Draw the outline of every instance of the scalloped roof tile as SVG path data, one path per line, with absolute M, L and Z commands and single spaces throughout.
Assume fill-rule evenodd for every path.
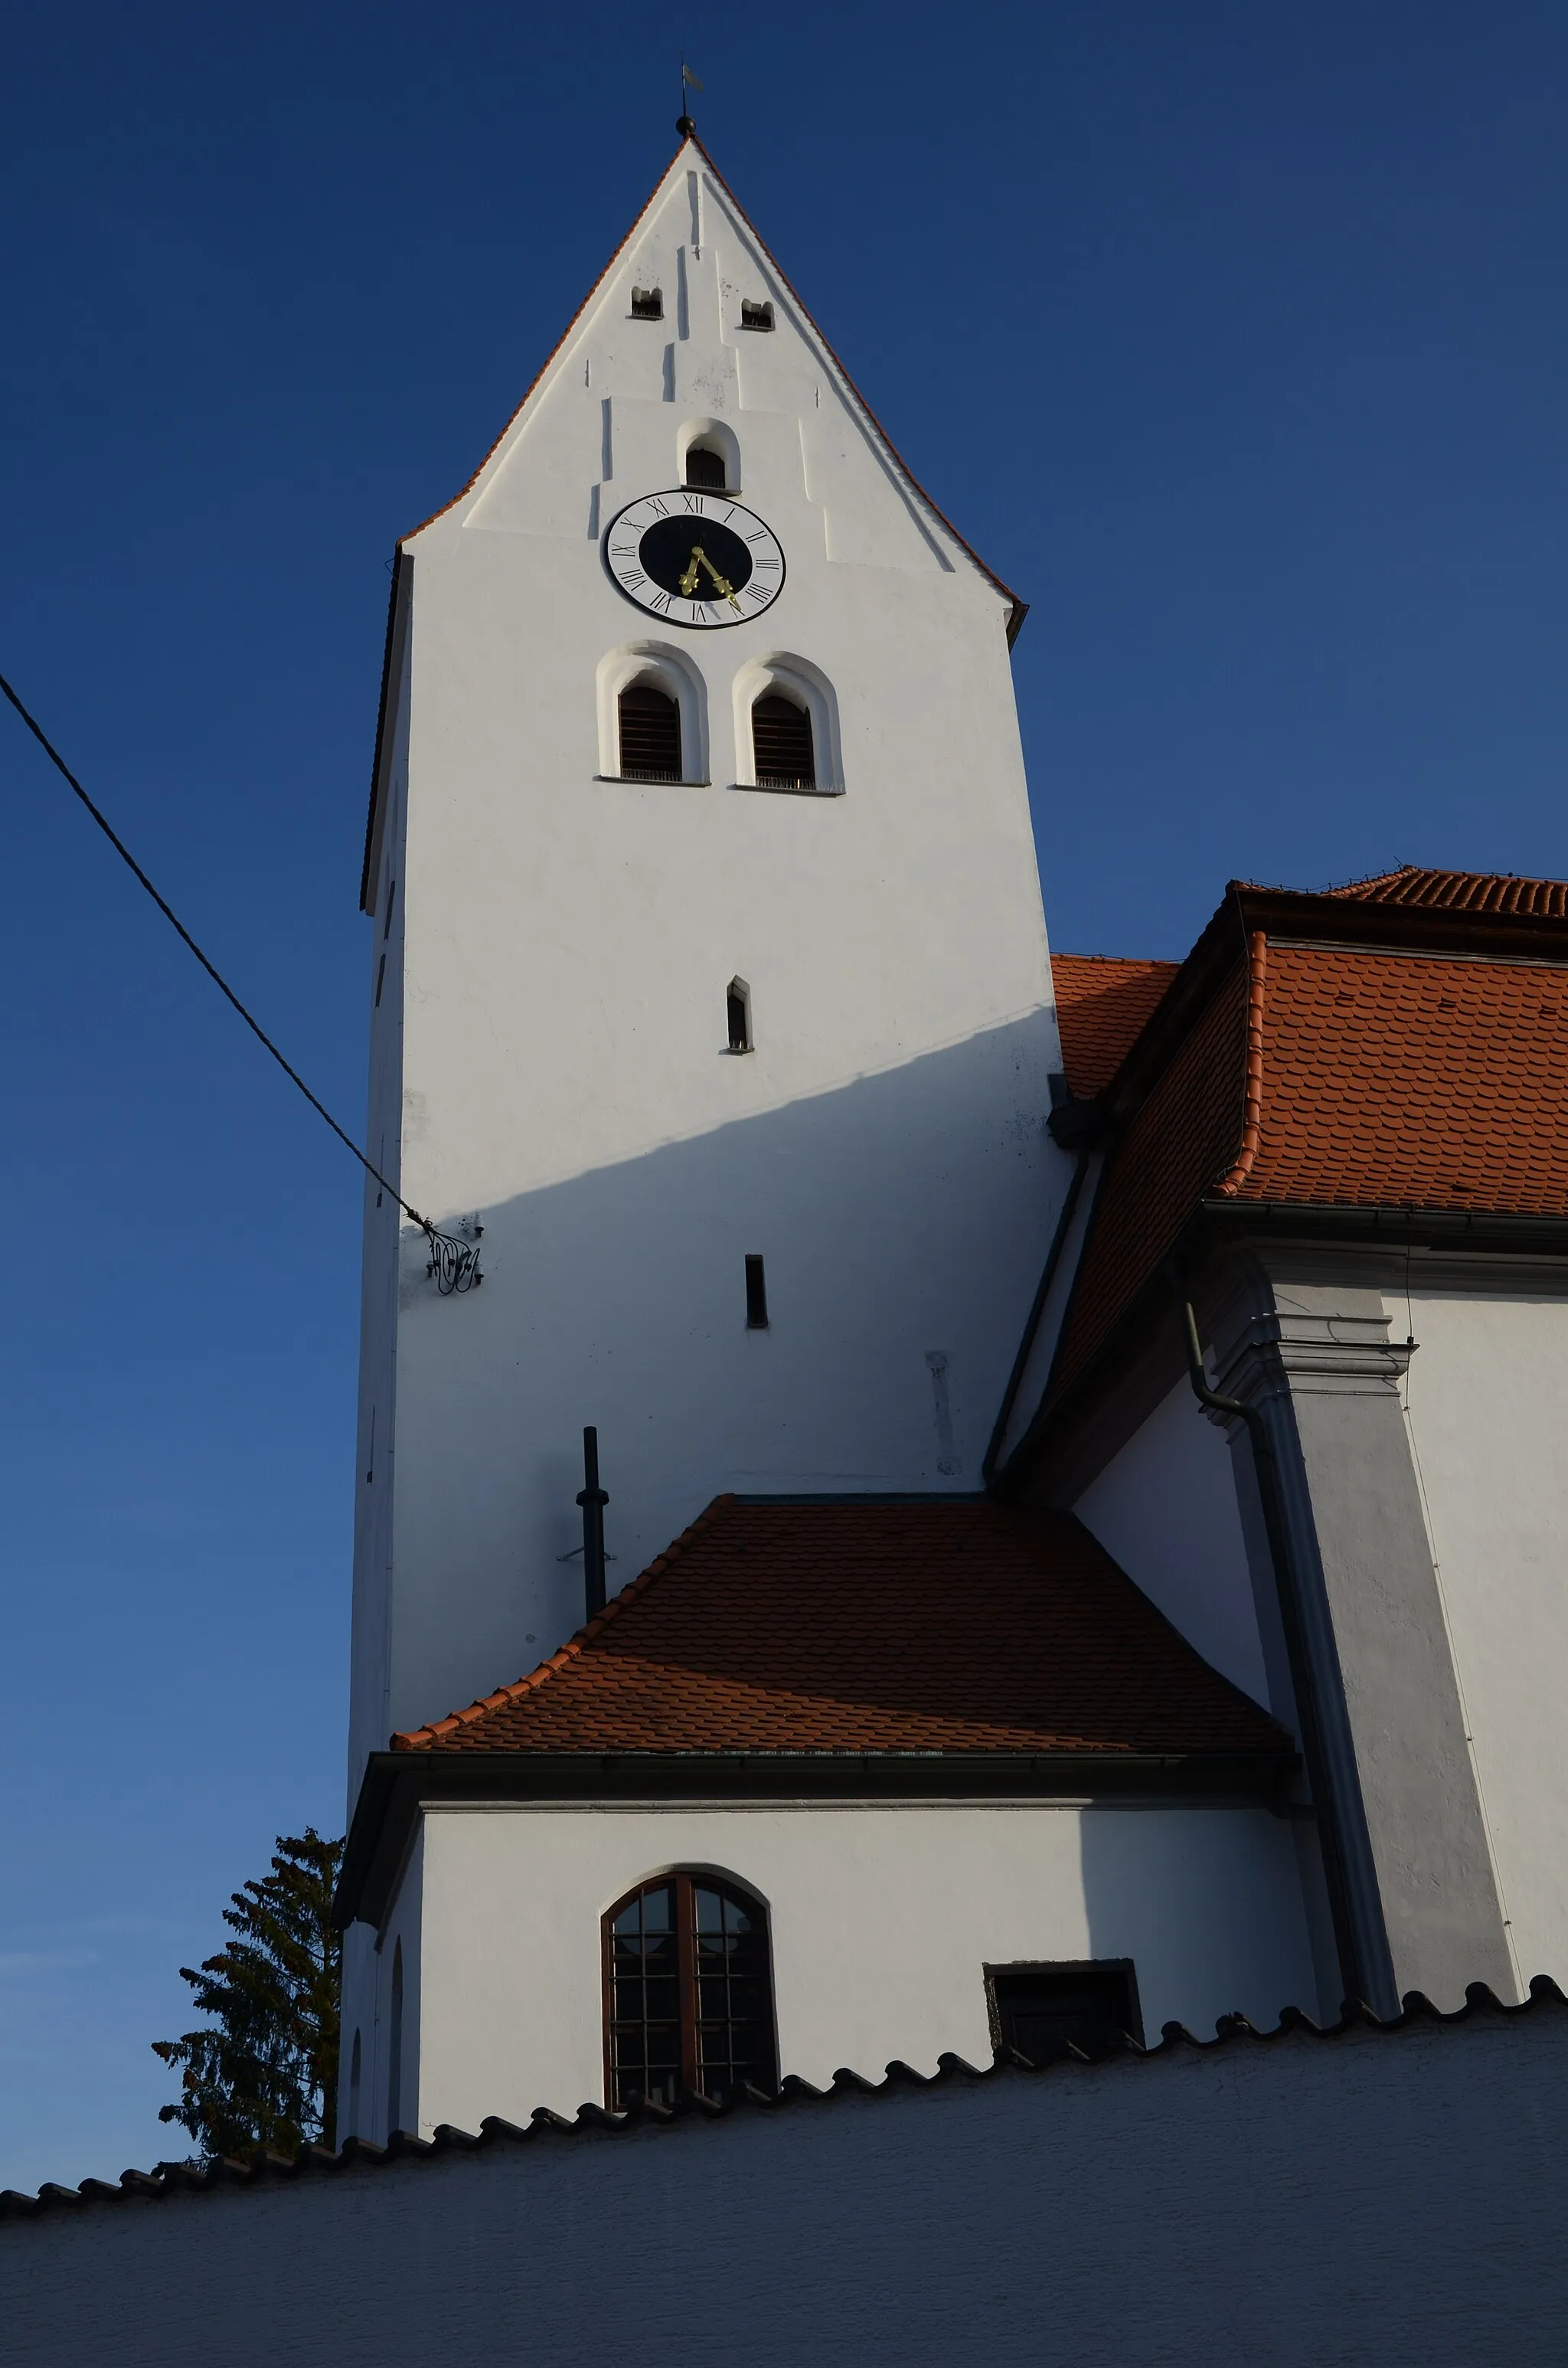
M 1202 1660 L 1072 1515 L 1022 1512 L 974 1498 L 757 1501 L 722 1496 L 591 1624 L 528 1677 L 429 1726 L 392 1738 L 394 1750 L 438 1752 L 1288 1753 L 1290 1740 L 1259 1707 Z

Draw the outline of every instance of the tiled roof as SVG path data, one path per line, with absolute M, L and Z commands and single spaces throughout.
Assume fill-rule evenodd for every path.
M 1464 2006 L 1444 2012 L 1418 1990 L 1405 1993 L 1399 2015 L 1381 2021 L 1365 2005 L 1346 2001 L 1336 2021 L 1321 2024 L 1292 2005 L 1281 2009 L 1277 2026 L 1261 2030 L 1237 2012 L 1218 2020 L 1212 2039 L 1201 2039 L 1175 2021 L 1164 2024 L 1160 2041 L 1145 2048 L 1125 2035 L 1110 2043 L 1101 2064 L 1074 2052 L 1040 2065 L 1006 2047 L 996 2049 L 992 2065 L 979 2069 L 949 2050 L 937 2055 L 937 2071 L 926 2075 L 895 2059 L 880 2082 L 842 2067 L 824 2089 L 790 2074 L 771 2094 L 743 2083 L 720 2100 L 687 2094 L 669 2106 L 640 2100 L 620 2111 L 585 2102 L 573 2118 L 539 2106 L 525 2125 L 486 2115 L 476 2135 L 442 2123 L 428 2140 L 401 2130 L 384 2146 L 350 2136 L 337 2152 L 306 2145 L 291 2156 L 266 2152 L 204 2164 L 165 2163 L 150 2174 L 128 2169 L 116 2183 L 89 2177 L 77 2189 L 49 2181 L 34 2194 L 0 2190 L 0 2219 L 31 2219 L 58 2211 L 275 2189 L 278 2183 L 314 2180 L 563 2137 L 608 2137 L 685 2123 L 717 2123 L 755 2112 L 774 2117 L 797 2110 L 975 2083 L 1028 2078 L 1054 2083 L 1114 2078 L 1126 2059 L 1148 2066 L 1232 2053 L 1241 2047 L 1406 2035 L 1434 2027 L 1457 2030 L 1479 2020 L 1549 2019 L 1568 2006 L 1551 1976 L 1537 1975 L 1521 2002 L 1503 2001 L 1483 1983 L 1467 1985 Z
M 1174 962 L 1136 958 L 1052 954 L 1051 964 L 1065 1071 L 1071 1092 L 1085 1100 L 1100 1094 L 1108 1084 L 1180 965 Z
M 1346 884 L 1327 893 L 1343 899 L 1449 910 L 1514 914 L 1556 918 L 1568 917 L 1568 882 L 1508 874 L 1503 875 L 1437 870 L 1404 864 L 1392 871 Z
M 1236 950 L 1210 996 L 1173 1030 L 1142 1101 L 1124 1112 L 1126 1130 L 1108 1163 L 1062 1340 L 1052 1394 L 1060 1397 L 1151 1277 L 1202 1201 L 1568 1217 L 1568 960 L 1555 930 L 1540 959 L 1486 959 L 1486 929 L 1526 913 L 1548 924 L 1565 912 L 1568 883 L 1477 879 L 1410 870 L 1388 877 L 1419 904 L 1432 883 L 1461 883 L 1429 899 L 1481 916 L 1475 950 L 1325 943 L 1336 907 L 1331 896 L 1298 899 L 1290 936 L 1244 931 L 1244 889 L 1229 941 Z M 1358 901 L 1379 901 L 1384 882 L 1361 882 Z M 1529 891 L 1528 905 L 1492 892 Z
M 747 1500 L 723 1497 L 579 1634 L 529 1676 L 434 1725 L 392 1739 L 394 1751 L 569 1753 L 1273 1753 L 1290 1750 L 1289 1739 L 1260 1709 L 1200 1658 L 1071 1515 L 1022 1513 L 980 1499 Z

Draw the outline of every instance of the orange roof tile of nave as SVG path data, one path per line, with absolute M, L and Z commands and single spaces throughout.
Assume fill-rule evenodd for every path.
M 1051 966 L 1065 1073 L 1072 1094 L 1083 1099 L 1095 1099 L 1108 1084 L 1180 967 L 1176 962 L 1148 959 L 1052 954 Z
M 1019 1513 L 980 1499 L 749 1501 L 722 1497 L 592 1623 L 529 1676 L 461 1712 L 392 1741 L 403 1752 L 1280 1754 L 1290 1741 L 1261 1710 L 1201 1659 L 1071 1515 Z
M 1062 1338 L 1053 1393 L 1058 1396 L 1100 1347 L 1203 1201 L 1552 1217 L 1568 1215 L 1568 961 L 1486 958 L 1485 922 L 1568 918 L 1568 883 L 1423 871 L 1412 866 L 1322 896 L 1327 938 L 1335 896 L 1475 916 L 1483 929 L 1475 951 L 1325 942 L 1254 934 L 1204 1008 L 1177 1034 L 1110 1159 Z

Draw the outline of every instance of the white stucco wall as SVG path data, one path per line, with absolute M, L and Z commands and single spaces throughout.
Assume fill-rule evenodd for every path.
M 1173 1623 L 1211 1665 L 1267 1708 L 1271 1702 L 1250 1571 L 1237 1503 L 1231 1450 L 1222 1434 L 1205 1417 L 1185 1380 L 1170 1392 L 1072 1507 L 1076 1515 Z
M 378 901 L 398 870 L 393 964 L 373 1020 L 376 1089 L 399 1070 L 401 1190 L 438 1219 L 483 1218 L 484 1286 L 461 1299 L 437 1296 L 419 1235 L 405 1226 L 395 1324 L 368 1319 L 362 1395 L 395 1451 L 360 1463 L 361 1496 L 395 1484 L 390 1515 L 366 1507 L 359 1527 L 351 1793 L 367 1750 L 524 1672 L 580 1622 L 581 1426 L 599 1427 L 612 1588 L 628 1580 L 721 1490 L 973 1487 L 1070 1165 L 1043 1130 L 1058 1048 L 1001 593 L 902 482 L 744 226 L 692 151 L 674 170 L 472 490 L 411 540 L 405 794 L 376 869 Z M 691 423 L 705 417 L 734 438 L 743 498 L 778 531 L 789 561 L 782 597 L 755 621 L 686 634 L 631 607 L 601 564 L 599 530 L 632 495 L 672 485 Z M 697 688 L 709 786 L 600 780 L 600 669 L 619 650 L 667 643 Z M 733 685 L 774 663 L 831 689 L 842 796 L 747 791 Z M 756 1051 L 726 1052 L 724 987 L 738 973 L 751 985 Z M 743 1258 L 765 1256 L 771 1328 L 744 1329 Z M 627 319 L 632 285 L 664 288 L 663 323 Z M 771 335 L 736 327 L 742 294 L 774 302 Z M 370 1215 L 369 1292 L 379 1292 L 384 1209 Z M 932 1354 L 944 1360 L 951 1452 L 934 1393 Z
M 489 2112 L 521 2121 L 538 2104 L 566 2112 L 604 2098 L 600 1918 L 631 1886 L 676 1864 L 735 1875 L 769 1906 L 781 2071 L 823 2083 L 842 2065 L 875 2075 L 894 2056 L 929 2071 L 946 2049 L 982 2064 L 991 2056 L 983 1965 L 1023 1960 L 1133 1959 L 1146 2033 L 1175 2019 L 1203 2031 L 1233 2009 L 1270 2024 L 1287 2003 L 1316 2008 L 1290 1827 L 1255 1808 L 901 1807 L 816 1804 L 715 1809 L 506 1807 L 427 1812 L 423 1850 L 388 1918 L 381 1961 L 389 1969 L 395 1933 L 422 1951 L 418 2127 L 474 2126 Z
M 1524 1981 L 1539 1972 L 1568 1981 L 1568 1453 L 1564 1452 L 1563 1411 L 1568 1405 L 1568 1304 L 1546 1296 L 1415 1291 L 1410 1310 L 1416 1341 L 1405 1382 L 1406 1407 L 1496 1872 L 1517 1971 Z M 1403 1335 L 1403 1294 L 1390 1308 Z
M 1302 2036 L 996 2078 L 604 2135 L 557 2136 L 214 2193 L 93 2205 L 0 2225 L 0 2316 L 10 2368 L 384 2368 L 391 2360 L 450 2360 L 469 2368 L 587 2368 L 631 2359 L 655 2368 L 1556 2368 L 1568 2311 L 1568 2184 L 1557 2101 L 1568 2079 L 1568 2014 L 1548 2006 L 1517 2020 L 1317 2041 Z

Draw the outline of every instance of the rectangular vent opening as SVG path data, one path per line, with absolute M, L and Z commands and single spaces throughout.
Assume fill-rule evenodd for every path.
M 746 1327 L 752 1329 L 769 1328 L 763 1256 L 756 1254 L 747 1254 L 744 1258 L 746 1310 Z

